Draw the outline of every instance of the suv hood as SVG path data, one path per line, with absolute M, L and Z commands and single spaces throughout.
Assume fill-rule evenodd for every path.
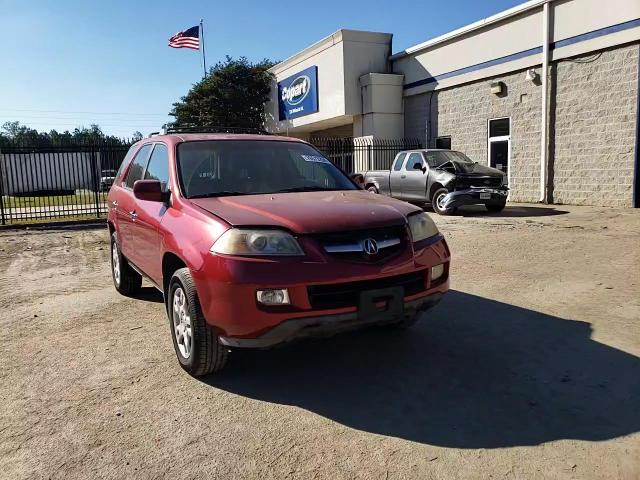
M 400 224 L 404 223 L 406 215 L 422 210 L 410 204 L 384 196 L 358 190 L 359 191 L 327 191 L 252 195 L 194 199 L 189 201 L 201 208 L 235 226 L 272 226 L 285 228 L 296 233 L 311 233 L 345 231 Z

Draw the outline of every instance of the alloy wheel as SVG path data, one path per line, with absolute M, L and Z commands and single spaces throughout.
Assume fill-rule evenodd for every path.
M 114 280 L 119 287 L 121 278 L 120 258 L 117 245 L 114 241 L 112 244 L 112 265 Z
M 182 357 L 186 359 L 190 357 L 192 348 L 192 329 L 187 300 L 185 293 L 181 287 L 177 287 L 173 294 L 173 309 L 172 316 L 175 339 L 179 350 Z

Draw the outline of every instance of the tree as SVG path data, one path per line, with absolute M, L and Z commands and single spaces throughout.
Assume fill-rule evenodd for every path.
M 254 64 L 242 57 L 237 60 L 227 56 L 225 62 L 218 62 L 201 81 L 195 84 L 181 101 L 174 103 L 170 114 L 176 118 L 171 126 L 217 126 L 262 129 L 264 125 L 264 105 L 269 99 L 273 76 L 268 70 L 275 63 L 266 59 Z
M 143 134 L 139 131 L 135 131 L 132 135 L 131 139 L 134 143 L 135 142 L 142 140 L 144 138 Z
M 124 145 L 129 143 L 119 138 L 111 135 L 106 135 L 97 124 L 91 124 L 89 128 L 83 126 L 75 128 L 73 132 L 65 131 L 62 134 L 54 129 L 49 132 L 41 132 L 21 124 L 17 121 L 5 122 L 0 128 L 0 146 L 6 146 L 12 144 L 47 147 L 52 146 L 73 145 L 77 144 L 84 145 L 91 144 L 108 143 L 116 145 Z M 142 138 L 141 132 L 134 132 L 133 136 Z

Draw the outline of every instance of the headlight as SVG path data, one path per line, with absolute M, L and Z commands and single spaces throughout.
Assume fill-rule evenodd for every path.
M 423 212 L 419 214 L 409 216 L 408 220 L 413 242 L 417 242 L 428 238 L 438 234 L 439 232 L 437 227 L 428 214 Z
M 239 229 L 231 228 L 221 235 L 211 248 L 211 252 L 223 254 L 238 255 L 292 256 L 293 255 L 304 255 L 304 253 L 295 239 L 288 232 L 277 230 L 267 230 Z

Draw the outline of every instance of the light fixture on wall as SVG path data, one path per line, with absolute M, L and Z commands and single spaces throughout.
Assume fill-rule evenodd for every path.
M 525 80 L 535 83 L 539 81 L 539 76 L 535 69 L 528 69 L 526 72 Z
M 506 84 L 505 86 L 504 82 L 499 81 L 497 82 L 491 82 L 490 86 L 491 90 L 491 93 L 497 95 L 503 95 L 506 89 Z

